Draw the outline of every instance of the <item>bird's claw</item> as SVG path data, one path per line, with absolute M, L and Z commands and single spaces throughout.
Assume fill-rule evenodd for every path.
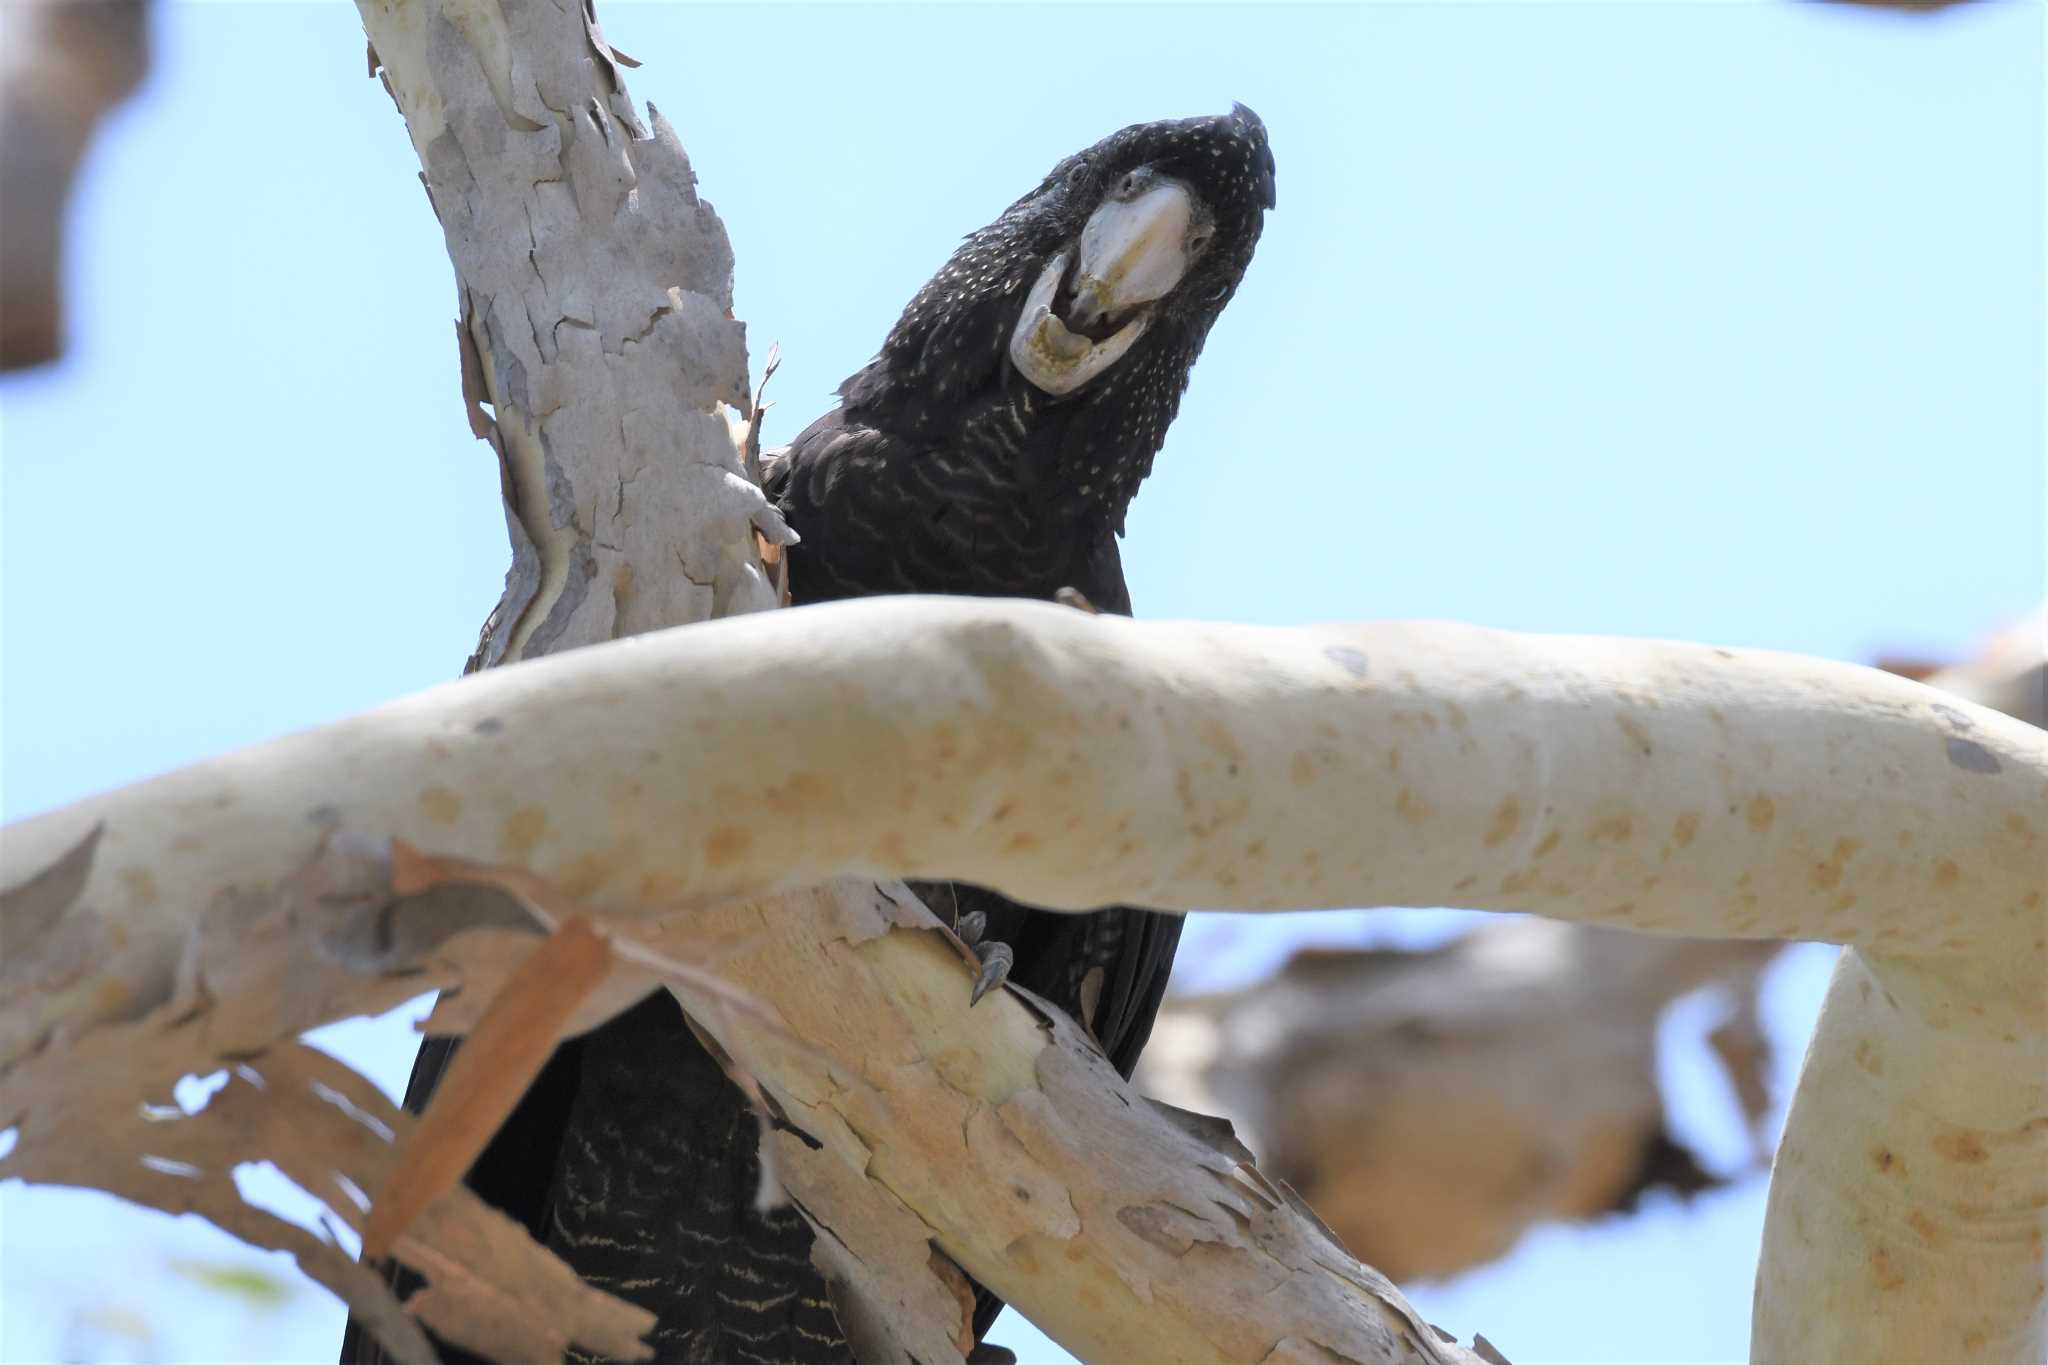
M 970 1008 L 989 991 L 1006 980 L 1014 964 L 1014 953 L 1010 946 L 1001 942 L 983 942 L 987 927 L 987 914 L 978 910 L 959 914 L 953 927 L 957 937 L 974 952 L 980 965 L 970 998 Z
M 970 997 L 970 1008 L 992 989 L 1006 980 L 1014 964 L 1014 953 L 1009 945 L 1001 942 L 992 942 L 975 948 L 981 963 Z
M 1054 600 L 1057 604 L 1082 611 L 1091 615 L 1101 615 L 1100 610 L 1080 591 L 1070 586 L 1063 586 L 1055 591 Z

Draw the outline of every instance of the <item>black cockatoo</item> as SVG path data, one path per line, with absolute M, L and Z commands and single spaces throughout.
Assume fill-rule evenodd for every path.
M 1208 332 L 1244 276 L 1275 195 L 1274 163 L 1262 121 L 1241 104 L 1227 115 L 1133 125 L 1060 162 L 1040 184 L 966 241 L 905 309 L 874 360 L 840 387 L 841 403 L 768 460 L 765 489 L 803 539 L 789 553 L 789 589 L 796 605 L 883 593 L 932 593 L 1051 598 L 1070 588 L 1099 610 L 1130 613 L 1117 546 L 1128 504 L 1159 451 Z M 759 1128 L 745 1101 L 693 1036 L 665 992 L 561 1048 L 468 1176 L 478 1193 L 516 1216 L 592 1282 L 655 1311 L 658 1361 L 818 1365 L 852 1358 L 809 1250 L 813 1233 L 794 1211 L 756 1212 Z M 1127 1077 L 1151 1028 L 1180 932 L 1180 918 L 1118 907 L 1075 917 L 1028 910 L 980 887 L 920 885 L 933 909 L 980 943 L 985 965 L 977 992 L 1004 974 L 1083 1020 Z M 416 1064 L 406 1103 L 423 1106 L 453 1049 L 430 1039 Z M 382 1356 L 352 1322 L 343 1361 L 366 1365 Z M 974 1320 L 978 1340 L 1002 1305 L 982 1291 Z

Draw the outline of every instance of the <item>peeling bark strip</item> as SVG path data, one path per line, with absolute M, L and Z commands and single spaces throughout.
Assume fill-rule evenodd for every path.
M 187 1116 L 167 1100 L 169 1086 L 188 1070 L 218 1067 L 207 1033 L 208 1011 L 195 1001 L 131 1024 L 94 1030 L 10 1070 L 0 1120 L 18 1124 L 16 1147 L 0 1165 L 0 1178 L 93 1188 L 172 1213 L 193 1212 L 254 1246 L 287 1251 L 307 1275 L 350 1303 L 406 1365 L 432 1365 L 435 1355 L 420 1327 L 386 1290 L 380 1277 L 326 1237 L 243 1202 L 232 1175 L 239 1164 L 269 1161 L 352 1228 L 363 1228 L 362 1191 L 383 1181 L 393 1159 L 392 1136 L 404 1137 L 413 1121 L 372 1085 L 332 1056 L 285 1038 L 229 1066 L 225 1086 L 201 1111 Z M 619 1359 L 639 1359 L 651 1315 L 586 1286 L 516 1226 L 458 1186 L 429 1205 L 399 1245 L 402 1257 L 439 1268 L 434 1300 L 412 1304 L 420 1319 L 453 1341 L 481 1346 L 472 1324 L 491 1324 L 492 1339 L 524 1342 L 506 1361 L 558 1360 L 568 1341 Z
M 1708 937 L 1822 938 L 1854 945 L 1814 1045 L 1775 1184 L 1755 1349 L 1760 1359 L 1938 1358 L 1956 1340 L 1986 1342 L 1980 1359 L 2031 1365 L 2042 1356 L 2037 1240 L 2048 1203 L 2048 1036 L 2042 870 L 2048 734 L 1920 685 L 1864 669 L 1755 652 L 1398 624 L 1282 630 L 1102 619 L 1052 605 L 897 598 L 767 613 L 490 672 L 351 719 L 174 773 L 10 828 L 0 846 L 0 886 L 26 883 L 104 824 L 84 890 L 40 944 L 3 1017 L 9 1115 L 65 1100 L 81 1070 L 47 1063 L 173 997 L 182 962 L 205 962 L 214 1008 L 155 1071 L 90 1073 L 136 1087 L 358 1008 L 387 984 L 292 945 L 327 942 L 362 913 L 331 889 L 280 905 L 251 888 L 300 886 L 325 829 L 379 830 L 455 856 L 517 862 L 618 923 L 716 925 L 712 904 L 844 874 L 960 878 L 1053 906 L 1443 904 L 1503 908 Z M 752 914 L 778 946 L 729 972 L 826 1054 L 848 1036 L 879 1041 L 824 1076 L 733 1026 L 722 1039 L 821 1148 L 777 1152 L 800 1199 L 805 1163 L 836 1151 L 971 1273 L 1098 1359 L 1132 1359 L 1204 1319 L 1143 1274 L 1102 1298 L 1101 1235 L 1150 1257 L 1188 1241 L 1182 1277 L 1208 1253 L 1171 1210 L 1238 1223 L 1255 1246 L 1286 1203 L 1240 1169 L 1152 1184 L 1133 1167 L 1066 1168 L 1057 1151 L 1181 1151 L 1176 1127 L 1077 1078 L 1087 1055 L 1045 1045 L 1045 1025 L 1013 995 L 964 1011 L 969 968 L 935 935 L 901 927 L 915 903 L 851 921 L 837 914 Z M 935 1159 L 923 1112 L 981 1124 L 975 1155 L 1018 1149 L 1065 1185 L 1065 1202 L 1028 1180 L 1014 1218 L 977 1220 L 992 1170 Z M 1398 1297 L 1358 1296 L 1356 1270 L 1316 1303 L 1317 1341 L 1346 1339 L 1359 1312 L 1400 1315 Z M 1945 748 L 1960 716 L 2000 770 L 1957 769 Z M 901 1100 L 873 1106 L 858 1092 L 894 1066 Z M 1299 1318 L 1262 1322 L 1268 1346 L 1306 1335 Z M 299 1012 L 280 1020 L 274 996 L 289 963 Z M 1331 645 L 1372 659 L 1366 678 L 1330 659 Z
M 541 1069 L 580 1004 L 604 980 L 614 963 L 605 939 L 580 918 L 572 920 L 542 942 L 504 984 L 458 1054 L 409 1142 L 401 1145 L 392 1178 L 376 1192 L 363 1232 L 364 1258 L 378 1261 L 391 1254 L 393 1244 L 429 1202 L 456 1187 Z

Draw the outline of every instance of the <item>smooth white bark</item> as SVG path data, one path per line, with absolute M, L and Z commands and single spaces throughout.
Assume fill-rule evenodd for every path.
M 128 931 L 98 963 L 134 985 L 132 1001 L 53 1005 L 46 1022 L 113 1016 L 163 998 L 176 942 L 229 884 L 276 880 L 304 862 L 323 825 L 393 833 L 462 857 L 517 860 L 608 909 L 752 895 L 812 885 L 837 875 L 961 877 L 1058 909 L 1111 903 L 1272 910 L 1365 904 L 1471 906 L 1697 936 L 1821 939 L 1979 979 L 1989 1001 L 2031 1002 L 2041 960 L 2041 830 L 2048 780 L 2044 732 L 1916 684 L 1854 666 L 1701 646 L 1516 635 L 1457 626 L 1389 624 L 1278 629 L 1100 619 L 1050 605 L 902 598 L 715 622 L 462 681 L 339 723 L 186 769 L 12 828 L 5 863 L 16 880 L 104 821 L 91 900 Z
M 2048 734 L 1920 685 L 1856 667 L 1700 646 L 1510 635 L 1462 627 L 1389 624 L 1288 630 L 1119 621 L 1037 604 L 900 599 L 776 613 L 688 628 L 495 672 L 32 820 L 7 832 L 4 881 L 16 884 L 97 823 L 106 830 L 82 895 L 30 954 L 76 940 L 94 965 L 75 987 L 22 999 L 5 1016 L 10 1060 L 54 1034 L 120 1018 L 167 998 L 184 944 L 233 915 L 238 890 L 281 883 L 309 860 L 325 826 L 401 835 L 433 850 L 527 865 L 618 920 L 856 876 L 960 877 L 1056 908 L 1113 903 L 1277 909 L 1383 903 L 1514 909 L 1704 937 L 1812 938 L 1851 944 L 1883 1015 L 1829 1010 L 1806 1074 L 1783 1177 L 1804 1189 L 1797 1153 L 1825 1151 L 1824 1204 L 1873 1200 L 1894 1178 L 1868 1154 L 1870 1123 L 1805 1123 L 1811 1099 L 1868 1076 L 1857 1043 L 1880 1050 L 1885 1102 L 1927 1128 L 1923 1146 L 1996 1157 L 1914 1163 L 1913 1208 L 2003 1208 L 1993 1223 L 1951 1219 L 1942 1264 L 1968 1264 L 1977 1290 L 1964 1305 L 1934 1277 L 1877 1276 L 1868 1245 L 1774 1216 L 1756 1349 L 1768 1360 L 1798 1321 L 1881 1322 L 1894 1344 L 1981 1334 L 2004 1350 L 2032 1350 L 2043 1329 L 2033 1289 L 2042 1214 L 2023 1178 L 2044 1153 L 2043 846 Z M 1032 1312 L 1031 1291 L 970 1263 Z

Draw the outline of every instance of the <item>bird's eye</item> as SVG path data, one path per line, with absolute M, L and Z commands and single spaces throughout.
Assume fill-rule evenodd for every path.
M 1083 184 L 1087 178 L 1088 172 L 1088 166 L 1084 163 L 1075 165 L 1066 175 L 1066 184 L 1070 187 L 1077 187 Z
M 1206 297 L 1207 302 L 1217 302 L 1226 298 L 1231 291 L 1231 286 L 1227 283 L 1216 286 Z

